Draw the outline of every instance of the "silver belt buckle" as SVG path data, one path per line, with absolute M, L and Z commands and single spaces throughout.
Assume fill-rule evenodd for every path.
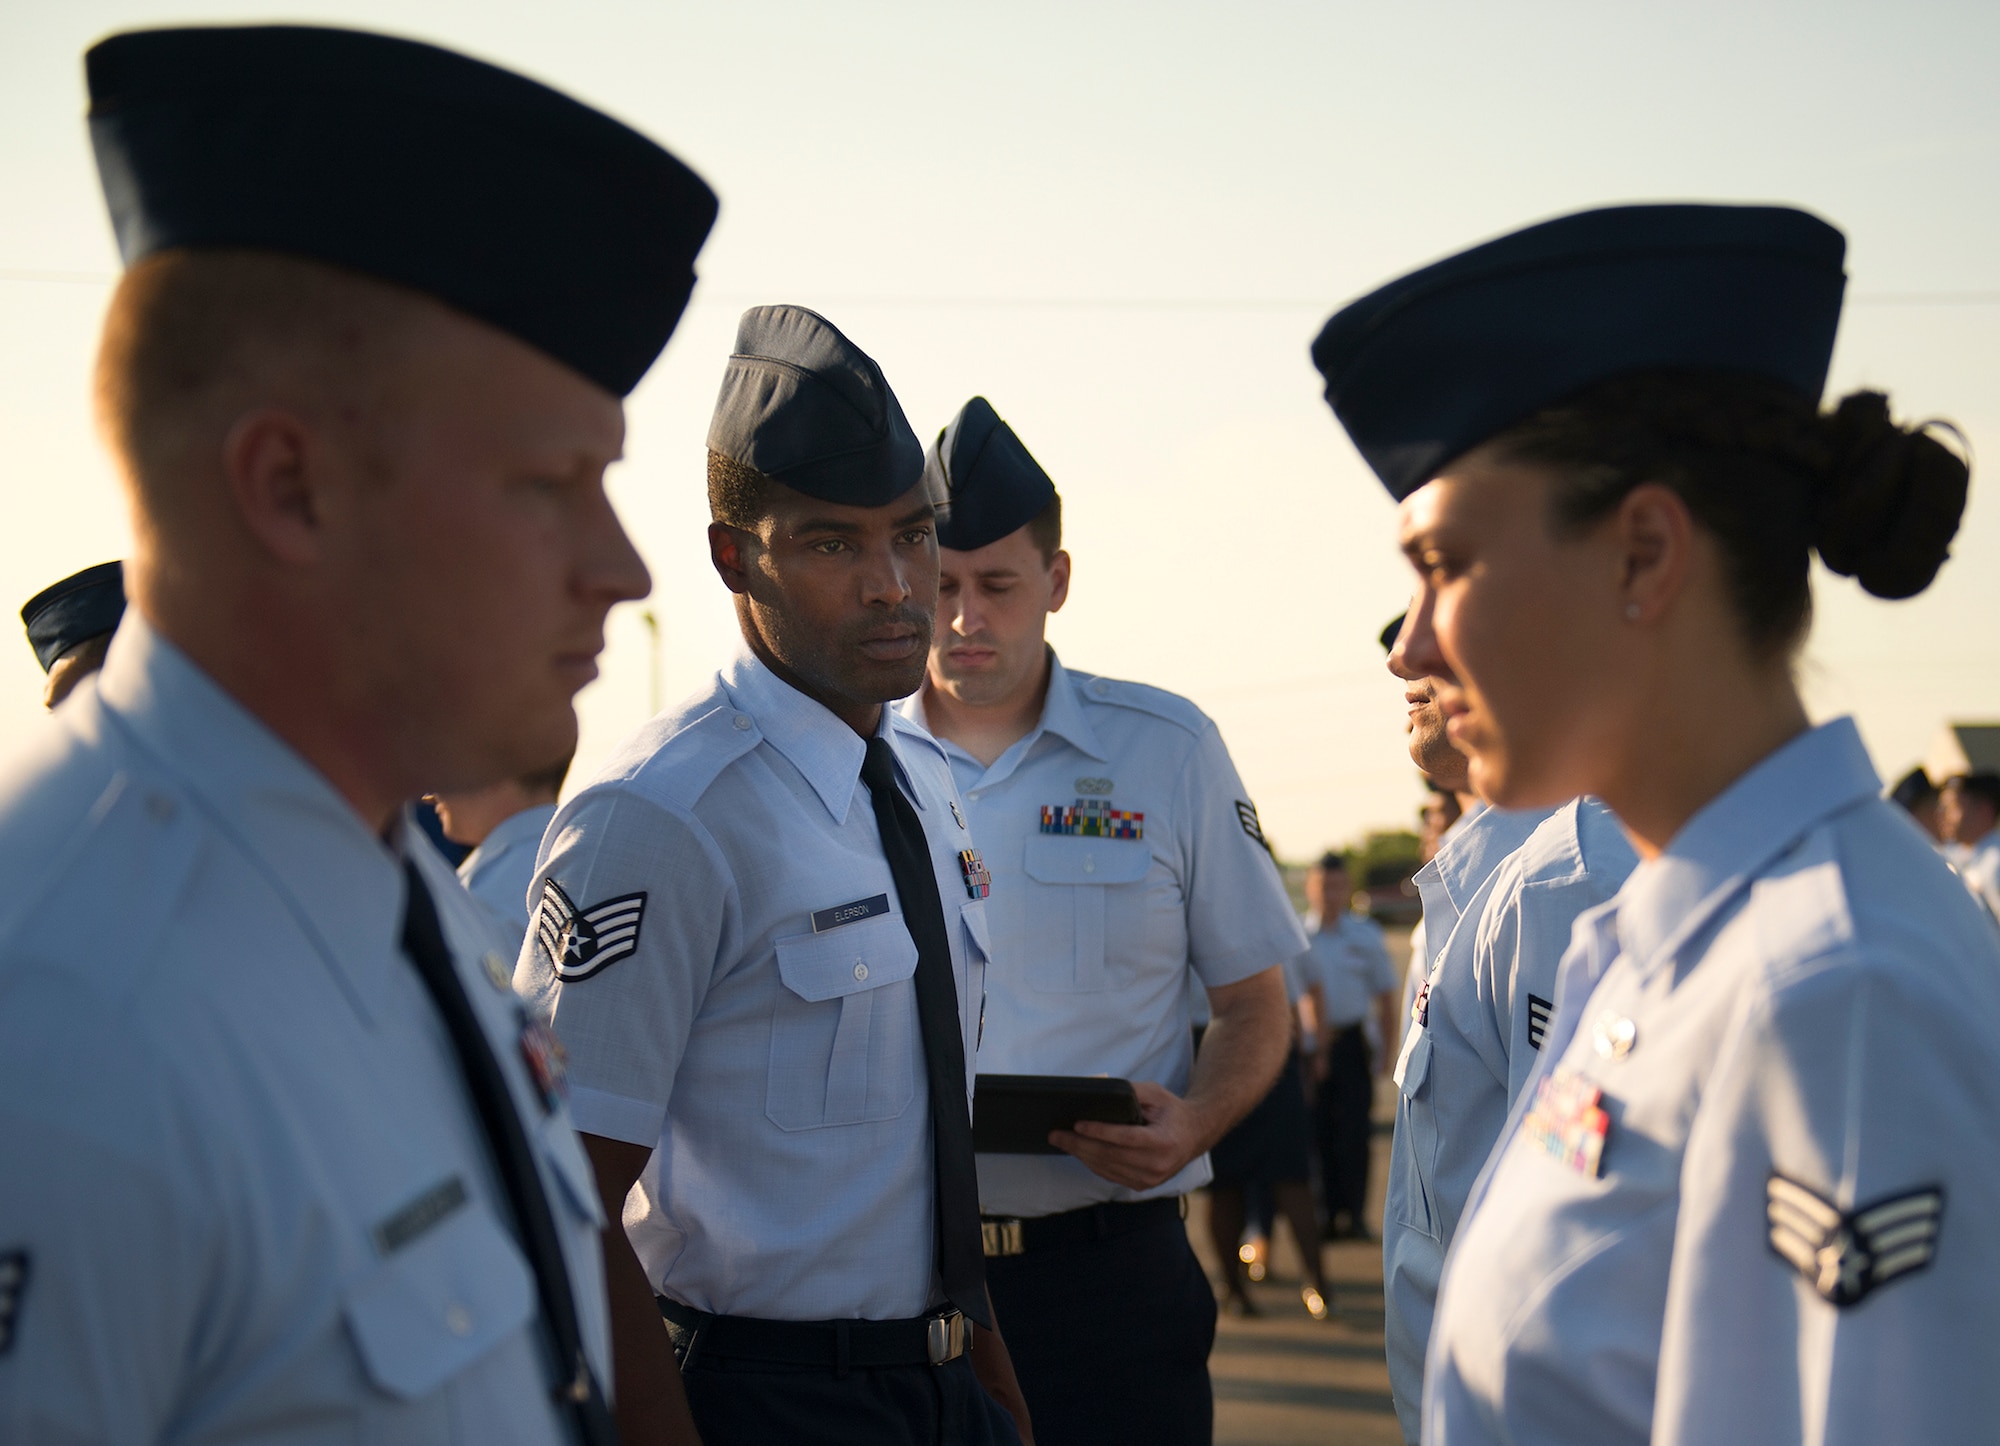
M 967 1329 L 964 1315 L 956 1310 L 930 1318 L 927 1323 L 927 1354 L 930 1363 L 935 1366 L 942 1365 L 964 1354 L 967 1348 Z
M 1023 1224 L 1020 1219 L 988 1219 L 981 1222 L 983 1253 L 986 1257 L 1001 1257 L 1022 1255 L 1025 1250 Z

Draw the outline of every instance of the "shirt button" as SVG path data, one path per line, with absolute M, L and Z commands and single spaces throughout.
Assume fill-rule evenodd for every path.
M 462 1304 L 453 1303 L 445 1310 L 445 1323 L 448 1329 L 453 1335 L 463 1337 L 471 1333 L 473 1323 L 470 1314 Z
M 748 730 L 752 725 L 752 720 L 746 715 L 738 714 L 733 717 L 733 726 L 738 730 Z
M 983 796 L 982 791 L 974 791 L 968 794 L 969 801 L 979 801 Z
M 1109 693 L 1110 686 L 1107 680 L 1099 679 L 1092 684 L 1091 691 L 1096 695 L 1102 697 Z
M 864 961 L 856 960 L 853 970 L 854 978 L 858 981 L 866 980 L 870 972 Z

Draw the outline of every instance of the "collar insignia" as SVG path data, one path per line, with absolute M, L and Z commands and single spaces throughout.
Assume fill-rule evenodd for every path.
M 1864 1209 L 1846 1212 L 1816 1190 L 1775 1171 L 1767 1179 L 1768 1240 L 1773 1251 L 1790 1264 L 1821 1297 L 1837 1307 L 1853 1306 L 1886 1282 L 1929 1265 L 1935 1253 L 1941 1225 L 1944 1192 L 1938 1186 L 1928 1186 L 1877 1201 Z
M 636 950 L 647 894 L 643 891 L 615 897 L 579 910 L 553 878 L 547 878 L 535 919 L 536 935 L 560 982 L 568 983 L 584 981 Z

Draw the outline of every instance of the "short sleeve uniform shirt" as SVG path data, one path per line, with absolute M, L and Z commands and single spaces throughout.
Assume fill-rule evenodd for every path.
M 1162 690 L 1066 670 L 1051 653 L 1051 678 L 1040 722 L 988 768 L 946 740 L 942 745 L 971 812 L 972 831 L 992 875 L 995 958 L 978 1069 L 991 1073 L 1104 1075 L 1157 1082 L 1178 1093 L 1185 1090 L 1192 1058 L 1188 1002 L 1190 973 L 1202 988 L 1228 985 L 1298 957 L 1306 943 L 1252 806 L 1214 724 L 1188 701 Z M 982 1210 L 1029 1219 L 1102 1202 L 1178 1195 L 1210 1179 L 1205 1155 L 1153 1190 L 1138 1193 L 1103 1179 L 1067 1156 L 982 1156 L 979 1161 Z M 922 722 L 919 697 L 901 705 L 908 718 Z
M 654 1149 L 625 1210 L 626 1229 L 655 1290 L 704 1312 L 787 1320 L 910 1319 L 937 1304 L 930 1106 L 915 998 L 916 947 L 903 917 L 861 770 L 865 743 L 850 727 L 745 652 L 704 692 L 642 728 L 557 815 L 541 846 L 537 909 L 515 980 L 550 1015 L 568 1050 L 573 1105 L 580 1130 Z M 970 1091 L 988 946 L 986 887 L 950 771 L 936 741 L 884 708 L 882 727 L 927 838 L 949 935 Z
M 1583 799 L 1558 808 L 1491 871 L 1433 964 L 1422 1022 L 1411 1021 L 1399 1061 L 1397 1115 L 1384 1208 L 1384 1258 L 1387 1348 L 1393 1396 L 1408 1440 L 1417 1440 L 1425 1352 L 1444 1259 L 1473 1186 L 1540 1052 L 1552 1009 L 1557 969 L 1578 916 L 1613 896 L 1638 861 L 1617 820 L 1600 802 Z
M 98 686 L 78 693 L 0 781 L 0 854 L 14 883 L 0 918 L 0 1441 L 563 1443 L 574 1428 L 557 1410 L 533 1277 L 446 1030 L 399 944 L 405 900 L 403 864 L 316 772 L 132 612 L 125 615 Z M 527 1015 L 480 914 L 433 851 L 410 840 L 462 978 L 537 1155 L 591 1359 L 602 1381 L 609 1367 L 595 1183 L 560 1097 L 531 1075 L 522 1050 Z
M 1366 1022 L 1379 994 L 1397 989 L 1397 980 L 1379 926 L 1363 915 L 1345 911 L 1329 923 L 1312 914 L 1307 916 L 1308 951 L 1296 961 L 1303 985 L 1318 985 L 1321 990 L 1327 1028 L 1340 1029 Z
M 1444 1275 L 1426 1373 L 1424 1439 L 1449 1446 L 1504 1441 L 1623 1443 L 1970 1441 L 1989 1438 L 2000 1407 L 1992 1344 L 2000 1338 L 2000 1153 L 1989 1147 L 2000 1105 L 2000 938 L 1879 784 L 1853 723 L 1845 718 L 1805 733 L 1769 756 L 1691 819 L 1661 855 L 1638 866 L 1613 901 L 1583 916 L 1559 973 L 1554 1018 L 1520 1102 L 1472 1199 Z

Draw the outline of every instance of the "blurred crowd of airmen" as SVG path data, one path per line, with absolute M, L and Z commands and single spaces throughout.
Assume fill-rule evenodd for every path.
M 1331 1234 L 1363 1237 L 1373 1075 L 1397 1091 L 1383 1234 L 1390 1380 L 1406 1439 L 1439 1443 L 1969 1440 L 2000 1420 L 1996 1119 L 2000 1119 L 2000 778 L 1904 779 L 1887 802 L 1851 722 L 1808 723 L 1790 672 L 1810 615 L 1809 556 L 1887 598 L 1920 592 L 1944 561 L 1969 485 L 1960 455 L 1865 392 L 1819 410 L 1844 284 L 1841 233 L 1785 207 L 1623 206 L 1547 221 L 1415 271 L 1338 311 L 1311 349 L 1337 418 L 1393 497 L 1416 596 L 1381 638 L 1408 704 L 1410 756 L 1430 783 L 1420 924 L 1403 993 L 1337 854 L 1310 870 L 1304 930 L 1217 728 L 1182 697 L 1066 667 L 1045 640 L 1073 577 L 1055 484 L 983 397 L 922 445 L 878 364 L 821 315 L 776 304 L 743 315 L 707 440 L 710 560 L 735 603 L 744 646 L 705 690 L 648 723 L 558 807 L 607 610 L 650 584 L 604 493 L 629 394 L 676 328 L 718 203 L 703 181 L 640 134 L 534 82 L 437 48 L 353 31 L 268 27 L 127 32 L 88 53 L 92 138 L 126 270 L 107 319 L 95 386 L 135 515 L 135 556 L 66 578 L 22 609 L 56 719 L 0 782 L 0 858 L 18 885 L 0 927 L 0 1430 L 6 1442 L 1207 1442 L 1215 1299 L 1187 1244 L 1182 1199 L 1210 1181 L 1230 1301 L 1247 1188 L 1262 1186 L 1317 1262 L 1311 1140 Z M 1078 1120 L 1035 1155 L 975 1151 L 974 1073 L 1129 1079 L 1142 1123 Z M 415 827 L 421 796 L 471 854 L 455 874 Z

